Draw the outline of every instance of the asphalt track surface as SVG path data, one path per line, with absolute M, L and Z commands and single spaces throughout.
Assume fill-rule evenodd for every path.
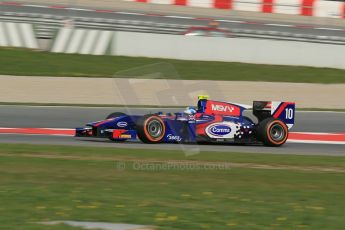
M 204 26 L 208 24 L 209 20 L 206 18 L 201 18 L 197 15 L 191 15 L 187 16 L 177 14 L 161 16 L 156 14 L 149 14 L 146 12 L 137 12 L 129 10 L 125 12 L 103 12 L 79 10 L 76 8 L 67 9 L 53 8 L 46 8 L 40 7 L 1 5 L 0 8 L 0 12 L 29 13 L 53 15 L 57 16 L 74 17 L 99 18 L 123 20 L 130 20 L 150 22 L 185 25 L 196 26 Z M 335 26 L 316 26 L 318 25 L 311 26 L 303 24 L 294 24 L 270 20 L 262 20 L 248 21 L 244 18 L 233 17 L 221 18 L 217 18 L 216 16 L 212 18 L 219 21 L 222 28 L 232 29 L 253 30 L 271 32 L 284 32 L 292 34 L 317 35 L 318 36 L 330 36 L 345 37 L 345 31 L 343 27 Z
M 217 145 L 192 145 L 170 144 L 147 145 L 139 142 L 114 143 L 106 139 L 78 138 L 62 136 L 27 135 L 7 134 L 0 134 L 0 143 L 50 144 L 59 145 L 84 146 L 106 147 L 121 148 L 135 148 L 140 149 L 144 148 L 153 149 L 175 149 L 184 151 L 188 154 L 192 154 L 201 151 L 240 152 L 263 153 L 288 154 L 317 155 L 324 155 L 345 156 L 345 145 L 319 144 L 286 143 L 285 145 L 279 148 L 275 148 L 260 146 Z M 116 111 L 123 112 L 130 114 L 144 114 L 158 112 L 156 111 L 170 112 L 181 111 L 177 109 L 137 108 L 100 108 L 78 107 L 61 107 L 27 106 L 0 106 L 0 127 L 21 128 L 68 128 L 83 127 L 86 123 L 103 119 L 109 114 Z M 345 113 L 337 112 L 297 112 L 296 117 L 296 124 L 292 131 L 296 132 L 345 132 Z

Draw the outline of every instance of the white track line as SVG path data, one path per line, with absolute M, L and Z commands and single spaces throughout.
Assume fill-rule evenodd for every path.
M 265 24 L 263 25 L 270 26 L 285 27 L 293 27 L 296 25 L 282 24 Z
M 314 135 L 336 135 L 334 136 L 339 135 L 345 135 L 344 133 L 337 133 L 321 132 L 291 132 L 291 134 L 299 134 Z
M 137 15 L 141 16 L 146 15 L 144 13 L 140 13 L 128 12 L 115 12 L 114 10 L 114 13 L 126 15 Z
M 228 20 L 218 19 L 220 20 L 216 20 L 214 21 L 220 22 L 235 23 L 245 23 L 245 21 L 232 20 Z
M 333 144 L 340 145 L 345 145 L 345 142 L 335 141 L 318 141 L 304 140 L 300 140 L 288 139 L 287 142 L 290 143 L 296 143 L 313 144 L 330 144 L 335 145 Z
M 90 9 L 76 8 L 66 8 L 67 10 L 78 11 L 85 11 L 92 12 L 95 10 Z
M 167 15 L 169 16 L 165 16 L 163 17 L 170 18 L 185 19 L 195 19 L 193 17 L 181 16 L 175 16 Z
M 342 31 L 345 29 L 335 28 L 315 28 L 313 29 L 320 30 L 324 30 L 337 31 Z
M 30 5 L 23 5 L 21 6 L 29 7 L 42 8 L 49 8 L 49 7 L 42 5 L 34 5 L 28 4 Z

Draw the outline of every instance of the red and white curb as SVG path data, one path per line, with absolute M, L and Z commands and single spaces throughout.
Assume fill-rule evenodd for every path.
M 61 5 L 45 5 L 27 4 L 15 2 L 0 2 L 0 6 L 2 5 L 6 6 L 27 7 L 41 8 L 52 9 L 62 10 L 77 11 L 93 12 L 102 13 L 110 13 L 128 15 L 157 17 L 174 18 L 178 19 L 197 20 L 213 21 L 229 23 L 248 24 L 263 25 L 265 26 L 280 27 L 301 28 L 321 30 L 338 31 L 345 31 L 345 29 L 341 28 L 334 28 L 320 27 L 309 25 L 300 25 L 288 24 L 270 23 L 266 23 L 254 21 L 232 20 L 221 19 L 207 18 L 193 17 L 174 15 L 154 14 L 150 13 L 130 12 L 116 11 L 114 10 L 100 9 L 78 8 Z
M 289 137 L 288 142 L 299 143 L 321 144 L 345 144 L 345 133 L 324 133 L 304 132 L 293 132 L 289 134 Z
M 0 127 L 0 134 L 15 134 L 34 135 L 44 135 L 63 136 L 75 136 L 76 132 L 76 130 L 74 129 L 68 129 L 48 128 L 6 128 Z
M 319 144 L 345 144 L 345 133 L 328 133 L 306 132 L 290 132 L 288 142 L 293 143 Z M 38 135 L 59 136 L 75 136 L 76 132 L 76 129 L 50 128 L 8 128 L 0 127 L 0 134 L 11 134 L 34 135 Z

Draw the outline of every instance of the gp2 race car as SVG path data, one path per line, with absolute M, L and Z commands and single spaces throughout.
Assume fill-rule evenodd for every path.
M 261 143 L 267 146 L 280 146 L 284 144 L 288 138 L 289 129 L 294 125 L 295 111 L 295 102 L 254 101 L 252 107 L 233 103 L 209 100 L 207 96 L 199 96 L 198 100 L 197 107 L 188 107 L 186 111 L 172 114 L 170 113 L 165 114 L 161 112 L 152 114 L 142 115 L 127 115 L 123 113 L 117 112 L 110 114 L 105 120 L 89 123 L 86 128 L 76 128 L 76 137 L 89 137 L 108 138 L 115 142 L 122 142 L 128 140 L 135 140 L 139 139 L 143 142 L 152 144 L 157 143 L 212 143 L 217 142 L 247 144 L 256 144 Z M 257 122 L 243 115 L 244 110 L 252 108 L 253 114 L 257 119 Z

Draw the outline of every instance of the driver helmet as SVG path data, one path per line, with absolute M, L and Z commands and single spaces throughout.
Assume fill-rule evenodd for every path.
M 196 114 L 197 111 L 196 110 L 194 107 L 187 107 L 185 111 L 183 112 L 186 114 L 191 115 Z

